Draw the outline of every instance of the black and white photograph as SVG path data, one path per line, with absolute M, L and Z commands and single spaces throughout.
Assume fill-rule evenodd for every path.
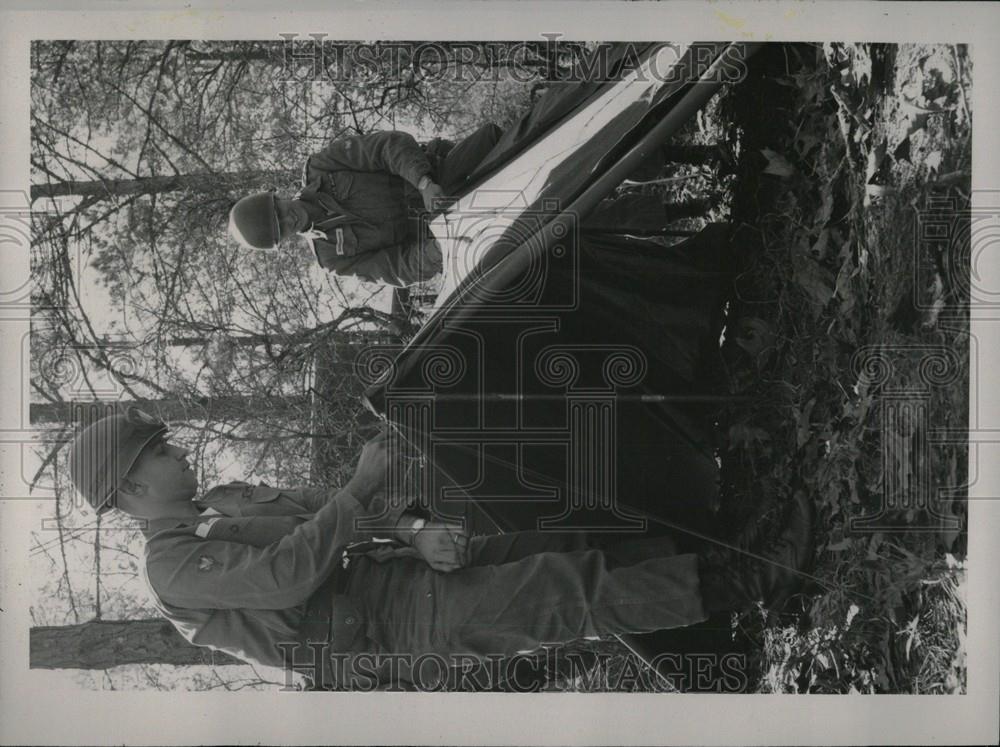
M 936 38 L 926 19 L 950 13 L 944 4 L 893 4 L 843 3 L 879 19 L 875 29 L 823 27 L 835 4 L 593 3 L 618 17 L 607 29 L 579 4 L 506 4 L 512 18 L 493 28 L 487 3 L 433 8 L 418 26 L 362 3 L 340 28 L 336 12 L 255 16 L 256 25 L 228 25 L 238 10 L 82 14 L 79 33 L 62 10 L 55 28 L 22 17 L 17 56 L 23 116 L 2 122 L 24 148 L 3 172 L 0 241 L 23 262 L 23 278 L 0 287 L 5 368 L 2 495 L 3 721 L 11 726 L 14 689 L 80 705 L 85 726 L 0 727 L 0 742 L 339 743 L 362 735 L 226 728 L 225 703 L 242 703 L 268 724 L 268 704 L 376 730 L 380 743 L 912 743 L 914 723 L 894 714 L 879 729 L 808 709 L 857 708 L 876 719 L 887 696 L 927 696 L 940 710 L 996 701 L 996 583 L 993 551 L 996 439 L 988 402 L 999 283 L 1000 192 L 976 155 L 995 129 L 996 47 L 987 50 L 992 7 L 960 5 Z M 988 709 L 949 736 L 944 716 L 927 739 L 990 742 L 998 717 Z M 141 697 L 147 731 L 92 732 L 127 702 Z M 763 721 L 748 734 L 717 731 L 736 703 Z M 157 716 L 158 702 L 198 711 L 177 735 Z M 429 716 L 469 709 L 482 714 L 471 732 Z M 762 33 L 771 17 L 789 25 L 801 14 L 807 28 L 797 34 Z M 711 26 L 670 24 L 672 7 Z M 787 721 L 763 715 L 775 704 L 797 710 Z M 545 731 L 531 731 L 535 709 L 552 714 Z M 557 22 L 577 8 L 590 25 Z

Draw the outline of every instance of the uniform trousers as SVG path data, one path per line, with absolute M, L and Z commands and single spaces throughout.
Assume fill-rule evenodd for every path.
M 635 539 L 601 549 L 588 544 L 581 535 L 544 532 L 521 532 L 471 539 L 469 566 L 449 573 L 436 572 L 420 559 L 407 557 L 378 562 L 369 558 L 358 558 L 346 591 L 362 613 L 367 643 L 359 647 L 375 653 L 477 657 L 509 656 L 548 644 L 562 643 L 585 637 L 624 633 L 638 633 L 690 625 L 706 619 L 699 586 L 697 557 L 692 554 L 675 554 L 670 538 Z

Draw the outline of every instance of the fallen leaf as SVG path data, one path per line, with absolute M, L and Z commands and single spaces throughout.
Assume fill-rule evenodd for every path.
M 855 295 L 850 283 L 851 279 L 856 273 L 853 267 L 853 263 L 849 252 L 843 261 L 835 281 L 834 294 L 841 299 L 840 310 L 841 316 L 845 318 L 855 306 L 856 300 Z
M 911 150 L 910 145 L 910 139 L 908 135 L 895 147 L 892 156 L 897 161 L 902 161 L 900 160 L 910 161 Z
M 762 173 L 783 177 L 788 177 L 795 173 L 795 168 L 780 154 L 768 148 L 763 148 L 761 152 L 769 162 Z
M 866 182 L 871 183 L 876 175 L 879 171 L 886 156 L 887 147 L 886 140 L 883 138 L 869 151 L 866 166 Z
M 835 201 L 832 185 L 828 184 L 824 184 L 820 191 L 821 200 L 821 204 L 816 214 L 813 224 L 816 228 L 823 228 L 829 220 L 832 214 Z
M 802 133 L 797 138 L 795 142 L 795 148 L 799 156 L 805 157 L 813 148 L 822 143 L 822 141 L 818 136 L 808 133 Z
M 774 346 L 774 334 L 772 328 L 765 320 L 755 317 L 744 317 L 739 320 L 735 330 L 733 340 L 738 345 L 755 359 L 764 351 Z
M 821 259 L 825 257 L 830 234 L 830 232 L 826 229 L 822 229 L 818 238 L 811 248 L 810 252 L 812 256 L 818 259 Z
M 813 305 L 813 312 L 815 316 L 829 301 L 833 295 L 833 279 L 830 272 L 821 266 L 818 262 L 807 255 L 797 253 L 793 255 L 794 273 L 794 280 L 804 291 Z
M 945 306 L 944 293 L 944 284 L 940 274 L 935 272 L 934 278 L 930 288 L 931 303 L 925 310 L 921 326 L 925 329 L 932 329 L 937 325 L 938 317 Z
M 845 629 L 850 627 L 851 624 L 856 615 L 860 612 L 860 608 L 855 604 L 852 603 L 847 613 L 845 625 Z
M 954 500 L 948 499 L 943 499 L 937 503 L 939 528 L 938 536 L 943 546 L 950 549 L 954 544 L 961 532 L 962 525 L 961 516 L 954 511 Z
M 797 414 L 796 419 L 796 439 L 797 445 L 800 449 L 809 439 L 811 428 L 810 422 L 812 411 L 816 403 L 816 398 L 812 397 Z
M 906 135 L 907 138 L 916 132 L 925 130 L 929 116 L 929 112 L 917 111 L 915 107 L 910 106 L 911 112 L 909 119 L 909 123 Z
M 888 194 L 892 191 L 891 188 L 885 185 L 871 184 L 867 184 L 865 192 L 865 197 L 862 204 L 867 207 L 878 203 Z

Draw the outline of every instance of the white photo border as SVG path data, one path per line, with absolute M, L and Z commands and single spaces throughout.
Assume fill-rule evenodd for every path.
M 28 664 L 29 586 L 18 581 L 27 578 L 28 532 L 20 520 L 33 500 L 0 500 L 0 744 L 361 743 L 392 744 L 851 744 L 995 743 L 998 730 L 1000 595 L 996 569 L 1000 566 L 1000 504 L 975 498 L 1000 494 L 999 458 L 990 458 L 996 444 L 978 446 L 981 478 L 969 494 L 968 694 L 951 696 L 819 696 L 600 694 L 251 693 L 62 692 L 41 688 Z M 339 3 L 327 0 L 311 3 L 229 3 L 47 2 L 0 8 L 0 190 L 29 189 L 29 43 L 44 38 L 103 39 L 278 39 L 278 33 L 326 32 L 329 39 L 540 39 L 541 32 L 561 32 L 566 39 L 637 40 L 851 41 L 969 43 L 974 66 L 973 190 L 1000 189 L 1000 101 L 987 92 L 1000 90 L 1000 6 L 968 3 L 782 2 L 644 3 L 588 2 Z M 0 253 L 0 358 L 4 429 L 16 428 L 29 391 L 16 356 L 28 327 L 30 309 L 16 298 L 27 281 L 27 252 Z M 986 429 L 1000 423 L 1000 398 L 991 392 L 989 372 L 1000 371 L 998 323 L 980 317 L 973 308 L 972 332 L 979 338 L 981 356 L 971 386 L 982 394 L 969 420 Z M 16 495 L 20 450 L 0 441 L 0 496 Z M 983 256 L 980 271 L 997 273 L 1000 256 Z

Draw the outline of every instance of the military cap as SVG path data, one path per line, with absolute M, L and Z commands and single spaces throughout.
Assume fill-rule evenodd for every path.
M 245 247 L 257 249 L 274 249 L 277 245 L 279 237 L 278 224 L 275 208 L 275 194 L 271 192 L 261 192 L 240 199 L 230 211 L 229 230 L 230 235 Z
M 99 514 L 113 507 L 120 482 L 134 465 L 142 451 L 148 444 L 169 430 L 163 422 L 132 405 L 125 412 L 104 417 L 80 431 L 72 442 L 69 457 L 69 467 L 71 479 L 77 490 Z

